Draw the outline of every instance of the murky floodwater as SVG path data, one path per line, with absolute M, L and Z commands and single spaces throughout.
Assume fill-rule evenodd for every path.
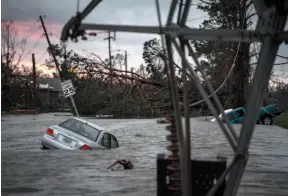
M 61 122 L 70 117 L 56 116 L 49 114 L 43 114 L 35 116 L 3 116 L 2 121 L 2 195 L 50 195 L 101 195 L 105 196 L 118 195 L 141 196 L 156 195 L 156 159 L 157 153 L 168 153 L 165 148 L 168 143 L 165 139 L 167 133 L 164 129 L 165 125 L 156 124 L 154 119 L 113 120 L 89 119 L 90 121 L 108 129 L 118 138 L 121 147 L 113 150 L 98 150 L 87 152 L 77 151 L 40 150 L 40 140 L 47 126 Z M 265 126 L 257 125 L 250 152 L 251 156 L 238 195 L 288 195 L 288 130 L 273 126 Z M 214 157 L 218 154 L 226 154 L 230 156 L 232 152 L 217 124 L 198 119 L 191 119 L 192 137 L 192 150 L 193 157 L 204 159 Z M 131 170 L 110 171 L 105 169 L 118 158 L 129 158 L 134 164 L 135 168 Z M 240 125 L 235 125 L 235 129 L 239 130 Z

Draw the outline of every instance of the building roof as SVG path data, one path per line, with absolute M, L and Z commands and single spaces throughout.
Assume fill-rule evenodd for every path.
M 38 78 L 39 84 L 43 85 L 41 86 L 49 84 L 50 85 L 48 86 L 53 88 L 53 91 L 58 91 L 58 92 L 62 91 L 61 80 L 57 78 Z

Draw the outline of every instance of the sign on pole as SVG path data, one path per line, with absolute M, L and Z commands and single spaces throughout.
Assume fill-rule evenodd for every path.
M 74 93 L 75 95 L 75 90 L 73 84 L 71 80 L 67 80 L 61 83 L 61 84 L 64 96 L 67 98 L 67 97 L 71 97 L 70 98 L 71 101 L 77 116 L 78 118 L 79 116 L 78 111 L 75 104 L 73 97 Z
M 61 84 L 63 91 L 63 93 L 65 97 L 69 97 L 75 94 L 75 90 L 71 80 L 67 80 L 61 83 Z

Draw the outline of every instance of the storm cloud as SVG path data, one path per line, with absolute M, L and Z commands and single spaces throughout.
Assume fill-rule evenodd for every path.
M 38 19 L 40 15 L 46 15 L 45 21 L 53 43 L 59 43 L 60 34 L 63 26 L 77 11 L 77 0 L 2 0 L 2 9 L 1 15 L 2 19 L 11 19 L 18 23 L 21 28 L 20 35 L 27 34 L 28 29 L 34 28 L 40 25 Z M 143 25 L 158 25 L 155 3 L 155 0 L 103 0 L 88 16 L 84 21 L 91 23 L 114 24 Z M 143 43 L 151 38 L 158 37 L 158 35 L 135 34 L 127 33 L 116 33 L 116 41 L 112 41 L 112 50 L 119 49 L 127 49 L 129 54 L 129 66 L 137 67 L 143 62 L 142 55 Z M 81 52 L 83 50 L 96 53 L 104 58 L 108 58 L 108 44 L 104 39 L 108 34 L 102 33 L 97 37 L 89 39 L 94 41 L 80 41 L 76 44 L 70 41 L 68 45 L 69 49 Z M 47 45 L 46 40 L 41 36 L 42 32 L 41 29 L 32 35 L 29 41 L 28 48 L 33 46 L 37 40 L 40 40 L 37 46 L 33 52 L 38 56 L 42 56 L 45 52 Z M 197 28 L 203 20 L 208 18 L 207 14 L 197 10 L 195 6 L 192 6 L 188 19 L 192 19 L 187 25 Z M 171 1 L 160 1 L 162 21 L 165 23 Z M 285 56 L 288 54 L 288 49 L 287 45 L 282 45 L 279 54 Z M 80 12 L 91 1 L 89 0 L 80 0 Z M 288 72 L 288 66 L 275 66 L 276 70 L 283 72 Z M 284 61 L 279 59 L 276 61 Z M 41 62 L 43 63 L 45 58 Z

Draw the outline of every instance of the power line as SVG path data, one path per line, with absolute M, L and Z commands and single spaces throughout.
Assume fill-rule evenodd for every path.
M 40 37 L 35 43 L 24 58 L 21 59 L 24 60 L 38 47 L 38 46 L 43 36 L 42 34 Z
M 204 16 L 199 17 L 195 18 L 189 19 L 186 21 L 193 21 L 198 20 L 204 18 L 209 17 L 209 15 L 206 15 Z
M 31 30 L 25 37 L 24 39 L 26 40 L 31 36 L 41 29 L 41 26 L 39 26 L 39 27 L 34 29 L 34 31 Z M 29 33 L 30 33 L 30 34 L 29 35 Z
M 192 21 L 204 18 L 209 17 L 211 16 L 208 14 L 207 15 L 196 18 L 189 19 L 186 21 Z M 222 10 L 224 10 L 228 8 L 234 3 L 235 3 L 235 1 L 231 1 L 230 4 L 229 3 L 226 7 L 225 5 Z M 198 6 L 199 5 L 205 4 L 203 3 L 198 3 L 200 4 L 193 4 Z
M 235 65 L 237 59 L 241 44 L 241 42 L 239 42 L 238 45 L 235 57 L 234 58 L 233 63 L 229 72 L 227 76 L 221 85 L 211 94 L 206 98 L 210 98 L 213 94 L 214 93 L 216 94 L 224 85 L 228 79 L 230 75 L 231 74 L 233 69 L 234 69 Z M 202 100 L 195 102 L 189 105 L 190 106 L 194 106 L 199 104 L 205 101 L 205 99 L 202 99 Z M 246 17 L 243 17 L 242 25 L 241 29 L 243 30 L 245 22 Z M 246 16 L 246 12 L 245 10 L 245 14 Z
M 46 50 L 39 60 L 36 62 L 36 65 L 41 61 L 48 52 L 47 50 Z

